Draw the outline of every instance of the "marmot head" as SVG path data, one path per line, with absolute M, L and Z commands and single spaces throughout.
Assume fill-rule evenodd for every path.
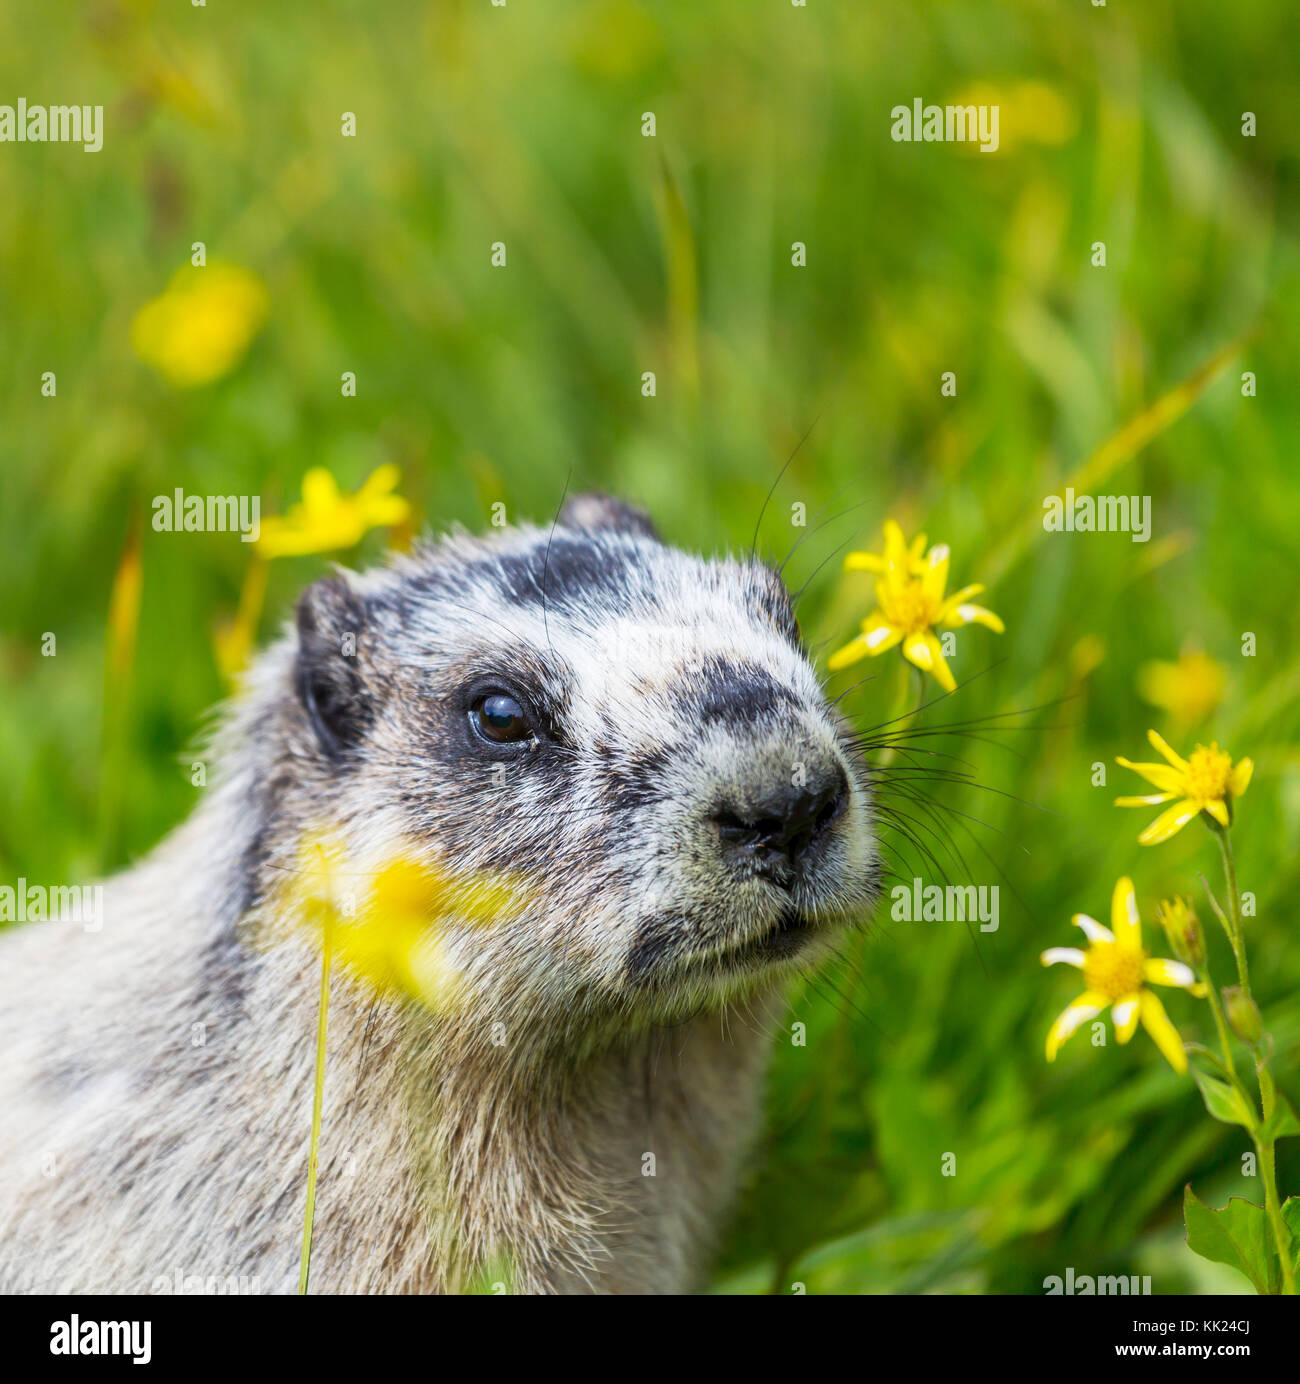
M 313 812 L 340 825 L 360 857 L 412 850 L 445 871 L 510 875 L 528 882 L 528 907 L 497 926 L 445 927 L 447 956 L 473 993 L 495 1005 L 521 1000 L 533 1017 L 587 1013 L 680 1015 L 756 988 L 826 952 L 844 924 L 863 916 L 878 888 L 866 772 L 802 648 L 788 594 L 776 572 L 756 560 L 703 560 L 662 544 L 646 516 L 601 495 L 570 499 L 553 528 L 520 526 L 481 540 L 458 533 L 361 576 L 340 572 L 310 587 L 299 603 L 288 698 L 280 665 L 279 764 L 291 763 L 292 790 L 281 800 L 304 830 Z

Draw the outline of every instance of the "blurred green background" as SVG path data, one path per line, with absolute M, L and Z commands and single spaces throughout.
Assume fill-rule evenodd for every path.
M 1135 844 L 1149 816 L 1110 805 L 1141 787 L 1113 756 L 1147 757 L 1144 729 L 1157 725 L 1182 749 L 1211 736 L 1258 764 L 1237 828 L 1241 885 L 1258 896 L 1251 951 L 1283 1089 L 1300 1096 L 1297 596 L 1300 123 L 1294 101 L 1300 18 L 1292 4 L 882 3 L 533 0 L 197 7 L 103 2 L 0 10 L 0 100 L 104 104 L 104 148 L 0 144 L 0 357 L 7 394 L 0 436 L 0 879 L 73 880 L 135 860 L 193 806 L 189 751 L 224 691 L 213 634 L 237 606 L 251 551 L 230 536 L 152 533 L 148 506 L 157 493 L 260 494 L 265 515 L 288 507 L 308 467 L 326 466 L 348 490 L 391 461 L 424 524 L 483 527 L 496 500 L 515 518 L 550 519 L 564 486 L 611 489 L 649 507 L 669 540 L 705 551 L 748 545 L 766 490 L 810 426 L 766 513 L 761 543 L 779 559 L 799 536 L 791 506 L 831 519 L 790 561 L 805 634 L 823 659 L 871 607 L 866 579 L 840 575 L 840 545 L 877 548 L 886 515 L 953 545 L 953 585 L 980 579 L 1008 631 L 963 633 L 953 668 L 969 686 L 925 716 L 934 723 L 1070 699 L 1024 720 L 1040 728 L 942 744 L 1008 797 L 934 785 L 937 798 L 982 820 L 953 878 L 1007 882 L 999 932 L 973 940 L 961 925 L 878 922 L 850 961 L 793 998 L 808 1046 L 779 1042 L 766 1132 L 716 1273 L 719 1291 L 1041 1291 L 1046 1274 L 1152 1273 L 1155 1292 L 1246 1286 L 1182 1246 L 1180 1191 L 1189 1179 L 1206 1201 L 1262 1194 L 1241 1172 L 1244 1132 L 1212 1123 L 1146 1037 L 1096 1050 L 1079 1034 L 1049 1068 L 1042 1038 L 1078 983 L 1037 963 L 1041 947 L 1072 944 L 1071 913 L 1106 914 L 1115 877 L 1132 873 L 1155 951 L 1154 902 L 1219 874 L 1211 840 L 1197 823 L 1154 850 Z M 131 320 L 188 261 L 193 241 L 265 284 L 270 314 L 245 355 L 212 384 L 180 389 L 131 351 Z M 1153 498 L 1153 538 L 1043 534 L 1041 503 L 1090 461 L 1098 489 Z M 892 105 L 957 100 L 975 87 L 1001 104 L 1001 149 L 891 142 Z M 1143 702 L 1140 669 L 1199 646 L 1227 676 L 1221 703 L 1196 720 Z M 135 523 L 141 531 L 142 609 L 129 675 L 106 675 L 109 592 Z M 844 702 L 864 728 L 892 714 L 898 655 L 834 678 L 832 691 L 879 671 Z M 325 559 L 273 562 L 262 638 Z M 1205 1007 L 1165 991 L 1183 1034 L 1204 1037 Z M 905 840 L 892 840 L 901 874 L 935 875 Z M 1281 1191 L 1300 1192 L 1300 1158 L 1282 1145 Z M 376 531 L 348 561 L 373 561 L 385 542 Z

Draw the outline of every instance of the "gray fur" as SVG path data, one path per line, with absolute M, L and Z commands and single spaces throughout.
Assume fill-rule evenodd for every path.
M 759 562 L 703 561 L 662 545 L 644 517 L 602 497 L 578 497 L 553 529 L 522 526 L 482 540 L 458 533 L 362 576 L 341 571 L 305 594 L 297 619 L 254 665 L 213 746 L 219 773 L 194 814 L 141 864 L 107 882 L 102 931 L 43 921 L 0 936 L 0 1291 L 149 1291 L 182 1277 L 256 1279 L 262 1292 L 295 1289 L 302 1224 L 320 963 L 309 937 L 278 914 L 302 834 L 329 822 L 364 869 L 399 849 L 460 869 L 521 872 L 537 890 L 522 916 L 499 928 L 450 927 L 446 940 L 472 1002 L 443 1013 L 373 993 L 339 970 L 332 986 L 312 1287 L 315 1292 L 457 1291 L 485 1264 L 507 1259 L 518 1291 L 681 1292 L 699 1286 L 759 1110 L 766 1053 L 787 977 L 827 955 L 840 927 L 864 914 L 877 889 L 865 775 L 807 663 L 780 579 Z M 744 805 L 795 774 L 847 776 L 848 802 L 797 876 L 776 883 L 746 856 L 726 856 L 711 822 L 725 806 Z M 486 750 L 467 729 L 466 687 L 510 677 L 543 707 L 548 734 L 535 749 Z M 337 656 L 342 634 L 356 636 L 355 658 Z

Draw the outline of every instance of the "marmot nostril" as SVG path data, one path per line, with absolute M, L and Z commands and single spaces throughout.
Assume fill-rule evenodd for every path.
M 763 863 L 786 867 L 794 865 L 817 843 L 848 802 L 848 782 L 842 768 L 837 768 L 802 786 L 782 784 L 742 803 L 733 803 L 714 813 L 714 821 L 726 853 L 751 858 Z

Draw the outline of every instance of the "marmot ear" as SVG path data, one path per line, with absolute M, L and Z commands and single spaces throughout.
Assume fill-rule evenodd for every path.
M 361 737 L 373 716 L 373 708 L 360 667 L 360 641 L 366 617 L 364 604 L 343 576 L 336 575 L 317 581 L 302 594 L 297 607 L 298 652 L 295 667 L 296 691 L 323 751 L 336 758 Z
M 570 497 L 562 508 L 559 522 L 566 527 L 589 530 L 609 530 L 637 534 L 658 540 L 659 536 L 650 517 L 646 512 L 600 492 L 584 492 Z

